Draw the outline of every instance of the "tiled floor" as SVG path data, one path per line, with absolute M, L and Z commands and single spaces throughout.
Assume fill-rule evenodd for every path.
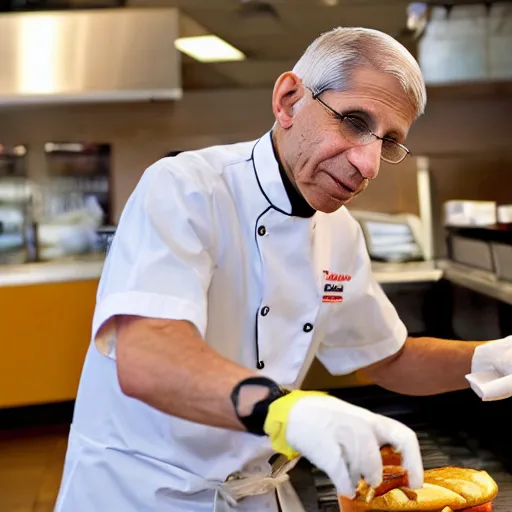
M 59 487 L 67 443 L 68 426 L 39 429 L 34 429 L 0 432 L 0 512 L 52 512 Z
M 59 488 L 67 444 L 68 426 L 58 427 L 35 428 L 22 430 L 0 431 L 0 512 L 52 512 Z M 316 493 L 310 468 L 304 469 L 300 463 L 294 472 L 292 480 L 302 500 L 307 511 L 318 512 Z

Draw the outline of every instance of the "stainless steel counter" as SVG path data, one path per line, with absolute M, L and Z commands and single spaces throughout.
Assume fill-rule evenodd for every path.
M 508 304 L 512 304 L 512 283 L 499 280 L 490 272 L 476 269 L 459 264 L 446 260 L 438 261 L 438 267 L 442 270 L 444 279 L 458 285 Z
M 398 263 L 384 263 L 376 262 L 372 263 L 372 267 L 373 273 L 377 281 L 382 284 L 406 283 L 421 282 L 432 282 L 440 280 L 443 276 L 443 271 L 439 269 L 434 261 L 422 261 L 420 262 Z

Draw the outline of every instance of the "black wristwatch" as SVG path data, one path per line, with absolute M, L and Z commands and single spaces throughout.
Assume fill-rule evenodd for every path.
M 261 436 L 266 435 L 264 429 L 264 424 L 268 413 L 268 409 L 271 403 L 289 393 L 290 392 L 282 388 L 274 381 L 268 378 L 259 376 L 245 379 L 236 385 L 231 394 L 231 398 L 237 417 L 250 433 Z M 241 389 L 247 386 L 255 386 L 266 387 L 269 391 L 267 397 L 255 404 L 251 414 L 247 416 L 241 416 L 239 413 L 239 397 Z

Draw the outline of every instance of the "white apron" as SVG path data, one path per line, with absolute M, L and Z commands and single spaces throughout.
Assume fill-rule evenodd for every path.
M 216 487 L 213 512 L 230 512 L 234 510 L 239 510 L 239 506 L 245 507 L 250 506 L 252 510 L 258 510 L 255 508 L 256 503 L 250 503 L 252 497 L 276 494 L 282 512 L 300 512 L 305 511 L 289 480 L 288 472 L 295 466 L 299 458 L 288 461 L 281 457 L 274 466 L 275 468 L 270 476 L 264 477 L 257 475 L 234 475 L 224 483 Z

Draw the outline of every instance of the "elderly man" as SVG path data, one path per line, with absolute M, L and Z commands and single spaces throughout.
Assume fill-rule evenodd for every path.
M 277 510 L 276 491 L 283 479 L 282 472 L 272 474 L 268 460 L 277 452 L 293 461 L 301 455 L 328 473 L 340 493 L 351 495 L 361 476 L 376 487 L 383 477 L 379 448 L 388 443 L 401 451 L 413 488 L 422 486 L 423 469 L 416 435 L 404 425 L 329 396 L 297 389 L 316 355 L 334 375 L 361 370 L 377 384 L 394 391 L 423 396 L 467 387 L 466 375 L 472 370 L 504 369 L 509 339 L 483 343 L 408 338 L 405 326 L 373 278 L 361 230 L 344 206 L 378 176 L 380 160 L 399 164 L 409 153 L 404 143 L 411 124 L 424 110 L 426 95 L 420 69 L 410 54 L 391 37 L 373 30 L 340 27 L 317 38 L 291 71 L 277 78 L 272 98 L 275 127 L 256 141 L 204 149 L 162 159 L 147 169 L 126 205 L 103 270 L 93 323 L 92 340 L 83 371 L 56 512 L 107 512 L 247 510 Z

